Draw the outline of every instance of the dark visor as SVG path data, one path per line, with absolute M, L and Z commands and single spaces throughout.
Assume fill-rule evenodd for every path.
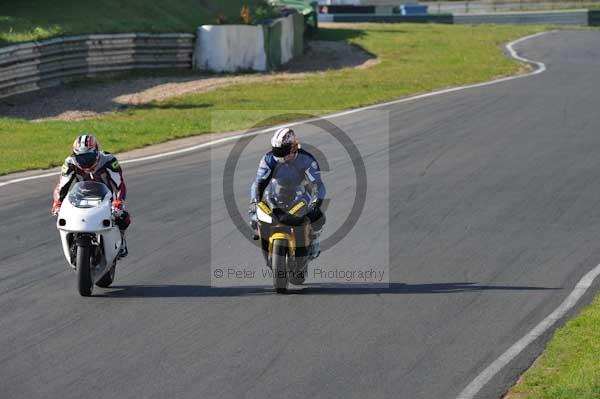
M 84 168 L 88 168 L 92 166 L 93 166 L 97 159 L 97 153 L 98 152 L 94 151 L 92 152 L 75 155 L 75 158 L 76 162 L 80 167 Z
M 290 154 L 292 145 L 290 144 L 286 144 L 281 147 L 272 147 L 272 152 L 275 157 L 283 158 L 284 157 Z

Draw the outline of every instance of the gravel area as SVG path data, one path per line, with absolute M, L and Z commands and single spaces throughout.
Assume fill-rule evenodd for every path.
M 301 79 L 307 73 L 316 73 L 345 68 L 365 68 L 375 65 L 378 61 L 375 57 L 359 48 L 342 42 L 310 41 L 305 54 L 288 64 L 281 72 L 271 73 L 227 76 L 201 75 L 151 77 L 70 83 L 55 87 L 18 95 L 0 100 L 0 117 L 18 118 L 32 121 L 49 120 L 63 120 L 70 121 L 94 118 L 104 113 L 122 110 L 128 107 L 142 105 L 190 93 L 204 92 L 231 84 L 260 82 L 281 79 Z

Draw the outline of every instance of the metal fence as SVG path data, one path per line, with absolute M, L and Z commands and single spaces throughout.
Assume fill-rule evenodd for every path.
M 0 98 L 56 85 L 70 78 L 89 76 L 101 73 L 126 71 L 136 69 L 177 68 L 191 68 L 194 49 L 195 34 L 174 33 L 172 34 L 132 34 L 90 35 L 59 38 L 1 48 L 0 53 Z

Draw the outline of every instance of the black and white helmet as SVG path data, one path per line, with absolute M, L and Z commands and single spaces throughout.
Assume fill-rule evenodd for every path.
M 86 134 L 82 134 L 74 142 L 72 148 L 72 154 L 75 164 L 84 171 L 88 171 L 94 168 L 97 164 L 100 157 L 100 150 L 99 145 L 94 136 Z
M 275 159 L 280 163 L 294 159 L 296 157 L 298 150 L 298 144 L 295 132 L 290 128 L 282 128 L 277 130 L 271 139 L 272 153 Z

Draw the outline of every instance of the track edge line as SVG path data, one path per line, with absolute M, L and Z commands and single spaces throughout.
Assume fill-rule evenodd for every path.
M 484 386 L 525 349 L 542 335 L 552 328 L 556 323 L 564 318 L 569 311 L 573 309 L 590 288 L 595 280 L 600 274 L 600 263 L 583 276 L 578 282 L 565 300 L 551 313 L 524 336 L 516 342 L 501 355 L 489 365 L 474 379 L 469 383 L 457 397 L 457 399 L 474 399 Z

